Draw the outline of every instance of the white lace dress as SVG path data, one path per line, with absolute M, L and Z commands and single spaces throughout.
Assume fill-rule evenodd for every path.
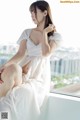
M 14 89 L 9 91 L 6 96 L 1 98 L 0 101 L 0 111 L 6 111 L 10 114 L 9 115 L 10 120 L 37 120 L 40 114 L 40 110 L 42 105 L 43 105 L 43 101 L 44 101 L 46 97 L 45 96 L 49 93 L 50 89 L 50 79 L 51 81 L 50 74 L 50 56 L 48 57 L 43 57 L 42 54 L 41 44 L 35 45 L 30 38 L 30 34 L 32 29 L 28 29 L 24 30 L 19 39 L 17 42 L 19 45 L 21 41 L 21 40 L 25 39 L 27 42 L 26 47 L 26 51 L 27 51 L 25 56 L 21 62 L 20 63 L 21 66 L 23 66 L 29 62 L 31 60 L 28 72 L 23 78 L 23 84 L 14 88 Z M 49 37 L 49 40 L 53 40 L 58 44 L 60 43 L 61 39 L 61 37 L 59 33 L 55 32 L 53 36 Z

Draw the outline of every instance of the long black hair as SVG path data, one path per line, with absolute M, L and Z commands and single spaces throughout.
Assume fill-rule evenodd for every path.
M 50 7 L 48 3 L 46 1 L 42 0 L 37 0 L 39 1 L 34 2 L 31 4 L 29 9 L 31 12 L 34 11 L 36 16 L 37 12 L 36 8 L 37 10 L 37 8 L 41 10 L 43 13 L 46 9 L 47 13 L 45 21 L 44 29 L 50 25 L 48 24 L 53 24 L 52 19 Z M 49 31 L 48 36 L 49 36 L 53 35 L 54 31 L 54 30 L 50 32 Z

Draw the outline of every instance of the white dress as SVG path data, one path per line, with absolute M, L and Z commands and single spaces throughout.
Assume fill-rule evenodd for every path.
M 26 40 L 27 42 L 26 46 L 27 50 L 26 54 L 22 61 L 20 63 L 21 66 L 23 66 L 29 62 L 31 60 L 28 72 L 23 78 L 23 84 L 14 88 L 8 92 L 6 96 L 1 98 L 0 101 L 0 111 L 7 111 L 9 115 L 9 119 L 12 120 L 38 120 L 40 113 L 41 108 L 43 105 L 44 100 L 45 102 L 46 97 L 50 90 L 50 79 L 51 81 L 50 74 L 50 56 L 46 57 L 43 57 L 42 54 L 41 44 L 35 45 L 30 38 L 30 34 L 32 29 L 28 29 L 24 30 L 19 39 L 17 42 L 19 45 L 22 39 Z M 49 40 L 53 40 L 58 44 L 60 42 L 61 38 L 60 34 L 56 32 L 55 32 L 53 36 L 49 37 Z

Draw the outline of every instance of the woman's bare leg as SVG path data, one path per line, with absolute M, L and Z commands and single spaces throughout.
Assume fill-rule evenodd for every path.
M 8 91 L 14 87 L 21 84 L 22 82 L 22 70 L 20 66 L 16 64 L 12 64 L 10 65 L 4 69 L 4 70 L 1 75 L 1 78 L 3 81 L 2 85 L 1 83 L 0 86 L 0 97 L 5 96 Z

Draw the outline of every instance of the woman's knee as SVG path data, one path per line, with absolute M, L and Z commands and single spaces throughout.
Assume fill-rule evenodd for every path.
M 22 82 L 22 67 L 21 69 L 20 65 L 16 64 L 12 64 L 9 66 L 11 71 L 14 75 L 14 77 L 15 85 L 13 86 L 16 86 L 21 84 Z
M 14 73 L 16 72 L 17 74 L 17 72 L 22 73 L 22 67 L 21 69 L 20 65 L 14 63 L 12 64 L 7 67 L 6 66 L 7 71 Z
M 20 82 L 21 84 L 22 78 L 22 69 L 19 65 L 14 63 L 15 64 L 12 64 L 6 67 L 3 71 L 1 75 L 2 80 L 5 81 L 11 79 L 12 79 L 17 82 Z

